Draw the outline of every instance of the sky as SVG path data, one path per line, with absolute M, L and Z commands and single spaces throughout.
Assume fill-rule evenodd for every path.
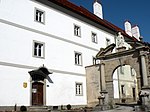
M 127 20 L 129 20 L 132 25 L 132 26 L 137 25 L 138 25 L 140 29 L 140 33 L 142 37 L 143 35 L 143 40 L 150 43 L 150 0 L 100 0 L 102 4 L 103 8 L 103 18 L 108 21 L 112 23 L 120 28 L 124 30 L 124 22 Z M 82 6 L 87 9 L 91 12 L 93 12 L 93 1 L 95 0 L 67 0 L 79 6 Z

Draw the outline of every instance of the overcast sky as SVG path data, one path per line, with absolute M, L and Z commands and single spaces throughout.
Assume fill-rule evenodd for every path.
M 124 29 L 124 22 L 125 20 L 129 20 L 131 22 L 132 26 L 134 25 L 138 25 L 140 29 L 140 33 L 142 37 L 143 35 L 144 41 L 145 41 L 150 43 L 150 0 L 101 0 L 102 5 L 103 7 L 103 11 L 104 19 L 105 19 L 110 22 L 123 29 Z M 93 12 L 93 8 L 92 5 L 94 0 L 67 0 L 75 4 L 80 6 L 80 5 L 86 8 L 91 12 Z

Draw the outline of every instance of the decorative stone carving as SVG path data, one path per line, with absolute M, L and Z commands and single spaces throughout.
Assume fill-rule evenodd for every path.
M 123 35 L 122 36 L 121 32 L 118 32 L 117 41 L 117 46 L 118 48 L 123 47 L 124 47 L 124 43 L 125 41 Z

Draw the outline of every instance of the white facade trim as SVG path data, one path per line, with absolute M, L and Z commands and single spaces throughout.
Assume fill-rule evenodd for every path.
M 12 67 L 20 68 L 29 69 L 33 69 L 31 70 L 39 68 L 39 65 L 38 67 L 25 65 L 21 64 L 19 64 L 4 62 L 0 61 L 0 65 Z M 81 76 L 85 76 L 85 74 L 78 73 L 65 71 L 54 69 L 50 69 L 48 70 L 56 73 L 66 74 L 71 75 Z M 41 64 L 41 66 L 42 66 L 42 65 Z

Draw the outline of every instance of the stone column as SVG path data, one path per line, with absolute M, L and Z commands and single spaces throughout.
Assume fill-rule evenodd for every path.
M 148 83 L 147 72 L 145 58 L 145 56 L 142 52 L 141 59 L 141 65 L 142 69 L 141 67 L 142 71 L 143 82 L 143 86 L 148 86 Z
M 106 64 L 102 63 L 100 65 L 100 69 L 101 73 L 100 71 L 101 75 L 100 73 L 101 77 L 101 88 L 100 95 L 101 101 L 101 105 L 107 105 L 108 103 L 108 99 L 109 101 L 108 96 L 108 92 L 106 91 L 106 87 L 105 74 L 105 65 Z
M 101 70 L 100 68 L 101 72 L 101 75 L 100 73 L 101 77 L 101 88 L 102 86 L 101 90 L 103 91 L 106 91 L 106 87 L 105 76 L 105 64 L 103 63 L 101 63 L 101 68 L 100 66 Z

